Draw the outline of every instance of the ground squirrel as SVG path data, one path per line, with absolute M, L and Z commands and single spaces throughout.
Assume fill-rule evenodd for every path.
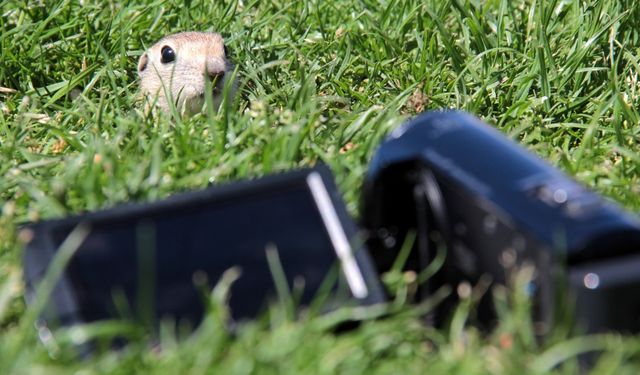
M 233 70 L 233 65 L 228 59 L 227 49 L 220 34 L 207 32 L 182 32 L 164 37 L 151 47 L 140 57 L 137 70 L 140 78 L 140 87 L 143 95 L 147 98 L 149 106 L 153 105 L 164 112 L 169 112 L 171 100 L 180 113 L 188 116 L 202 111 L 205 101 L 205 83 L 208 79 L 212 84 L 213 91 L 212 95 L 214 107 L 218 108 L 223 98 L 223 89 Z M 228 93 L 228 101 L 233 97 L 233 87 Z

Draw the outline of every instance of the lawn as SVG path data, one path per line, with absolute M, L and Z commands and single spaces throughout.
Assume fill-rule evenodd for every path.
M 495 290 L 496 302 L 504 307 L 496 330 L 483 334 L 465 322 L 474 309 L 470 298 L 462 301 L 449 326 L 438 330 L 421 323 L 420 315 L 431 305 L 405 306 L 386 319 L 369 319 L 376 311 L 343 311 L 363 317 L 363 323 L 353 330 L 335 335 L 332 329 L 342 316 L 285 318 L 276 307 L 265 319 L 243 326 L 233 336 L 222 329 L 225 307 L 221 300 L 224 284 L 212 298 L 212 311 L 195 335 L 178 340 L 166 331 L 160 338 L 161 349 L 135 343 L 118 352 L 104 351 L 82 361 L 73 357 L 73 345 L 128 329 L 115 324 L 66 330 L 41 344 L 34 328 L 35 310 L 24 307 L 21 277 L 22 242 L 15 230 L 18 223 L 104 208 L 130 201 L 154 201 L 174 193 L 324 162 L 332 168 L 350 211 L 357 217 L 361 182 L 371 156 L 386 134 L 415 113 L 430 109 L 457 108 L 472 112 L 586 185 L 633 211 L 640 209 L 640 76 L 640 4 L 632 0 L 571 1 L 341 0 L 293 2 L 240 1 L 37 1 L 0 1 L 0 327 L 0 374 L 112 373 L 343 374 L 369 373 L 500 374 L 578 373 L 578 354 L 593 351 L 600 354 L 591 371 L 595 374 L 635 374 L 640 372 L 640 339 L 612 334 L 586 337 L 574 333 L 569 322 L 559 325 L 547 340 L 535 340 L 529 317 L 529 301 L 520 293 Z M 230 108 L 187 119 L 145 116 L 137 91 L 136 63 L 143 50 L 166 34 L 186 30 L 221 31 L 238 67 L 239 94 Z

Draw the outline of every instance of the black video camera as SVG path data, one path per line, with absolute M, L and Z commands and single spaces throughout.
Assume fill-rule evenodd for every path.
M 482 275 L 490 275 L 494 282 L 505 284 L 508 266 L 535 265 L 535 275 L 528 288 L 535 304 L 535 319 L 550 326 L 558 299 L 567 301 L 567 294 L 557 292 L 567 286 L 576 301 L 575 309 L 579 321 L 591 332 L 609 329 L 637 332 L 640 328 L 640 247 L 640 221 L 577 183 L 476 118 L 464 113 L 452 111 L 427 113 L 419 116 L 393 131 L 374 156 L 365 182 L 362 212 L 363 224 L 372 234 L 368 246 L 381 273 L 390 267 L 410 230 L 418 233 L 406 268 L 419 271 L 432 261 L 440 243 L 447 250 L 444 266 L 419 292 L 424 297 L 443 284 L 457 285 L 464 280 L 476 284 Z M 494 316 L 490 301 L 486 298 L 479 307 L 478 320 L 487 325 Z M 446 319 L 447 303 L 434 318 L 437 323 Z
M 537 271 L 529 286 L 536 305 L 535 320 L 552 324 L 558 286 L 568 285 L 577 300 L 577 315 L 590 331 L 609 329 L 637 332 L 640 328 L 640 299 L 634 296 L 640 285 L 640 224 L 637 219 L 584 188 L 477 119 L 461 112 L 435 112 L 421 115 L 395 130 L 375 155 L 364 183 L 360 229 L 352 222 L 327 167 L 319 167 L 187 193 L 147 205 L 130 205 L 78 216 L 32 224 L 23 228 L 34 234 L 25 251 L 25 272 L 29 301 L 38 296 L 34 292 L 45 276 L 58 250 L 78 225 L 88 229 L 53 291 L 43 322 L 65 325 L 119 317 L 115 296 L 152 322 L 167 317 L 190 319 L 196 325 L 203 315 L 202 295 L 193 282 L 203 277 L 214 284 L 229 267 L 241 266 L 243 273 L 231 288 L 230 308 L 234 319 L 254 318 L 279 288 L 273 279 L 281 276 L 281 286 L 300 287 L 296 303 L 309 304 L 324 291 L 332 295 L 320 310 L 348 304 L 376 304 L 386 301 L 377 275 L 390 269 L 410 231 L 417 234 L 406 268 L 420 272 L 431 263 L 439 245 L 447 250 L 443 267 L 419 289 L 418 297 L 426 297 L 442 284 L 476 283 L 484 275 L 490 275 L 495 283 L 506 283 L 506 266 L 532 263 Z M 490 324 L 494 317 L 490 299 L 484 299 L 478 309 L 479 324 Z M 443 322 L 454 301 L 446 301 L 434 316 L 436 324 Z M 337 263 L 341 266 L 332 281 L 326 278 Z M 369 233 L 366 245 L 357 239 L 362 231 Z M 554 275 L 560 270 L 566 275 L 558 282 Z

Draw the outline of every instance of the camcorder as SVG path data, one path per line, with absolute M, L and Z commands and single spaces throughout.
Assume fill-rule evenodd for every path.
M 316 308 L 321 313 L 345 306 L 365 306 L 385 303 L 389 298 L 379 276 L 391 269 L 411 233 L 416 234 L 403 269 L 420 272 L 430 266 L 440 251 L 444 254 L 442 265 L 418 290 L 414 299 L 421 301 L 446 284 L 455 287 L 464 281 L 474 285 L 486 276 L 494 283 L 507 284 L 510 269 L 531 265 L 535 271 L 527 288 L 534 304 L 533 319 L 551 326 L 558 306 L 574 300 L 576 320 L 589 332 L 607 331 L 637 332 L 640 327 L 640 252 L 640 220 L 587 189 L 471 115 L 455 111 L 423 113 L 394 130 L 376 151 L 363 184 L 359 226 L 349 215 L 328 167 L 320 166 L 213 187 L 148 204 L 131 204 L 93 213 L 27 224 L 21 230 L 32 231 L 23 256 L 28 303 L 34 303 L 36 290 L 64 242 L 79 225 L 88 233 L 74 251 L 67 266 L 52 291 L 40 322 L 50 328 L 111 319 L 129 318 L 154 323 L 167 318 L 197 326 L 206 310 L 205 296 L 228 269 L 238 269 L 241 275 L 231 284 L 228 304 L 233 320 L 253 319 L 263 312 L 286 286 L 298 305 Z M 488 295 L 478 304 L 477 324 L 489 327 L 496 318 L 491 299 Z M 456 298 L 453 293 L 435 311 L 428 321 L 439 325 L 445 323 Z M 208 280 L 205 288 L 195 281 Z
M 399 251 L 408 232 L 414 230 L 417 234 L 406 268 L 416 271 L 424 269 L 435 257 L 439 246 L 445 246 L 446 255 L 443 267 L 419 290 L 419 298 L 424 298 L 440 286 L 447 284 L 455 286 L 462 282 L 477 283 L 482 276 L 489 276 L 493 283 L 506 284 L 509 271 L 527 265 L 534 266 L 535 273 L 527 288 L 533 303 L 535 321 L 548 329 L 562 307 L 573 304 L 578 322 L 587 333 L 608 330 L 637 332 L 640 327 L 640 235 L 640 220 L 587 189 L 476 118 L 461 112 L 434 112 L 421 115 L 393 131 L 374 156 L 365 182 L 362 212 L 363 225 L 372 235 L 368 245 L 380 272 L 388 269 Z M 481 301 L 477 314 L 478 324 L 488 326 L 495 318 L 490 296 Z M 442 324 L 455 300 L 450 299 L 431 317 L 436 324 Z

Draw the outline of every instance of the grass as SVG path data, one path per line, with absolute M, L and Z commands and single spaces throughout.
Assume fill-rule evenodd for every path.
M 464 323 L 473 310 L 472 300 L 463 300 L 448 328 L 437 330 L 420 323 L 419 314 L 430 306 L 406 307 L 386 320 L 366 320 L 358 329 L 338 335 L 331 332 L 331 317 L 285 320 L 275 313 L 241 329 L 234 337 L 219 328 L 225 307 L 218 296 L 208 320 L 195 335 L 177 343 L 169 334 L 162 337 L 162 351 L 135 344 L 120 353 L 106 352 L 82 362 L 72 357 L 72 344 L 126 329 L 111 325 L 68 330 L 44 346 L 36 340 L 33 311 L 24 307 L 21 277 L 21 243 L 15 232 L 17 223 L 107 207 L 128 201 L 153 201 L 177 192 L 323 162 L 332 168 L 352 214 L 357 215 L 360 184 L 368 162 L 384 135 L 414 113 L 429 109 L 460 108 L 475 114 L 590 187 L 636 212 L 640 207 L 640 113 L 640 5 L 631 0 L 573 1 L 461 1 L 380 1 L 232 2 L 143 0 L 138 2 L 46 1 L 0 1 L 0 328 L 0 373 L 221 373 L 358 373 L 529 374 L 578 372 L 577 354 L 592 350 L 601 353 L 592 374 L 636 374 L 640 368 L 640 340 L 616 335 L 582 337 L 572 333 L 570 326 L 558 326 L 554 337 L 542 343 L 532 339 L 527 299 L 515 292 L 495 290 L 495 299 L 505 307 L 497 329 L 485 336 Z M 239 68 L 241 93 L 228 111 L 186 119 L 144 117 L 137 94 L 135 68 L 140 53 L 165 34 L 186 30 L 221 31 Z

